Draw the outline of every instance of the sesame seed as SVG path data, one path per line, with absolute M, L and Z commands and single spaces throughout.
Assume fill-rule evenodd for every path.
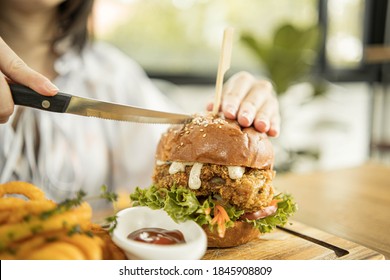
M 203 138 L 207 137 L 206 136 L 206 134 L 203 134 Z

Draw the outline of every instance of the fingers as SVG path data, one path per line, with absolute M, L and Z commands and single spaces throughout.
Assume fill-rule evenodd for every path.
M 247 127 L 253 124 L 255 118 L 259 109 L 263 108 L 267 109 L 267 106 L 263 106 L 266 104 L 272 105 L 269 102 L 272 96 L 272 87 L 270 83 L 266 81 L 257 81 L 253 83 L 251 88 L 247 95 L 243 99 L 241 103 L 237 119 L 240 125 Z
M 267 133 L 269 136 L 276 137 L 279 135 L 280 129 L 280 120 L 279 107 L 278 103 L 276 99 L 268 99 L 260 109 L 257 113 L 253 124 L 256 129 L 261 132 Z
M 222 111 L 227 118 L 232 119 L 237 119 L 237 113 L 240 108 L 242 102 L 244 98 L 250 90 L 254 81 L 253 76 L 248 73 L 244 72 L 240 72 L 229 79 L 226 83 L 223 90 L 223 99 L 221 103 Z
M 34 90 L 43 95 L 50 96 L 54 95 L 58 92 L 58 88 L 50 82 L 50 80 L 27 66 L 22 59 L 18 57 L 12 49 L 5 43 L 0 36 L 0 123 L 6 123 L 14 110 L 14 105 L 10 90 L 8 85 L 7 78 L 13 81 L 29 87 Z
M 13 101 L 8 84 L 3 74 L 0 71 L 0 124 L 6 123 L 12 114 L 14 110 L 14 105 Z
M 1 56 L 0 63 L 0 71 L 6 76 L 16 82 L 27 86 L 41 94 L 49 96 L 57 94 L 58 89 L 55 85 L 50 82 L 50 80 L 32 69 L 26 65 L 22 59 L 18 57 L 10 47 L 0 38 L 0 52 Z
M 223 99 L 221 103 L 221 110 L 226 118 L 233 119 L 237 119 L 240 125 L 244 127 L 254 126 L 257 131 L 266 133 L 270 136 L 274 137 L 278 136 L 280 129 L 280 118 L 278 101 L 273 91 L 273 88 L 271 83 L 265 80 L 257 80 L 250 74 L 246 72 L 240 72 L 235 75 L 225 84 L 223 94 Z M 209 104 L 207 108 L 210 110 L 212 109 L 212 104 Z

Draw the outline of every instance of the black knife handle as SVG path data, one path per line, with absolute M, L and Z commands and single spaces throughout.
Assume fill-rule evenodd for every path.
M 20 105 L 48 111 L 61 113 L 65 112 L 68 106 L 72 96 L 68 94 L 59 92 L 53 96 L 44 96 L 29 88 L 18 84 L 11 84 L 10 82 L 9 87 L 10 87 L 13 99 L 15 105 Z

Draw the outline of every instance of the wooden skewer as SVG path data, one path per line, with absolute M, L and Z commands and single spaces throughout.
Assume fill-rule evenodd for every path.
M 222 90 L 224 79 L 224 75 L 229 68 L 230 68 L 232 48 L 233 42 L 233 33 L 234 29 L 231 27 L 227 27 L 224 31 L 222 46 L 219 63 L 216 82 L 216 86 L 215 99 L 213 107 L 213 115 L 215 116 L 218 114 L 222 96 Z

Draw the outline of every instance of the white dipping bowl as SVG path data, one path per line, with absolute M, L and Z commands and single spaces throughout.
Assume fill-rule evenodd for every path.
M 153 210 L 147 207 L 139 206 L 124 209 L 117 213 L 117 225 L 112 234 L 112 241 L 118 246 L 123 249 L 128 259 L 155 260 L 190 260 L 201 259 L 205 253 L 207 248 L 207 238 L 205 233 L 201 227 L 195 222 L 190 220 L 182 223 L 176 223 L 164 210 Z M 129 239 L 126 237 L 132 232 L 142 228 L 162 228 L 168 230 L 178 230 L 183 233 L 186 243 L 167 245 L 159 245 L 146 243 Z

